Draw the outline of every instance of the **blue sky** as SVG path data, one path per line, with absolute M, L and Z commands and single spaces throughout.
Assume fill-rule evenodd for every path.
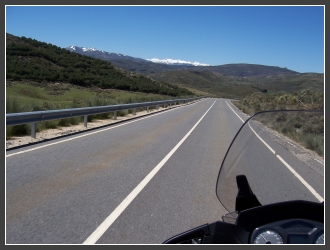
M 146 59 L 156 58 L 161 59 L 169 58 L 215 65 L 220 65 L 234 63 L 248 63 L 284 67 L 302 73 L 309 72 L 324 73 L 324 6 L 12 6 L 6 5 L 6 32 L 19 37 L 24 36 L 64 48 L 73 45 L 84 47 L 90 47 L 109 52 L 120 53 L 135 57 Z

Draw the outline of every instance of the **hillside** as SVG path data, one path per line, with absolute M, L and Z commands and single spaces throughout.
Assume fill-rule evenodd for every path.
M 195 92 L 197 88 L 202 94 L 216 97 L 237 98 L 242 98 L 255 92 L 264 92 L 273 93 L 284 92 L 291 93 L 305 89 L 310 89 L 316 91 L 323 91 L 324 87 L 324 74 L 310 73 L 301 73 L 276 66 L 269 66 L 243 63 L 219 65 L 220 66 L 196 66 L 180 64 L 171 65 L 151 62 L 147 60 L 116 53 L 107 52 L 95 49 L 75 46 L 65 48 L 73 52 L 108 61 L 117 67 L 130 72 L 138 72 L 147 76 L 154 80 L 159 81 L 166 82 L 189 89 Z
M 215 66 L 196 66 L 181 64 L 171 65 L 151 62 L 147 60 L 117 53 L 107 52 L 95 49 L 72 46 L 62 49 L 53 45 L 40 42 L 33 39 L 23 37 L 21 38 L 8 34 L 6 52 L 7 56 L 6 75 L 7 80 L 26 80 L 44 82 L 54 82 L 69 83 L 87 88 L 94 87 L 105 89 L 114 89 L 129 91 L 158 94 L 178 97 L 182 96 L 201 95 L 229 98 L 242 98 L 256 92 L 276 93 L 281 92 L 291 93 L 305 89 L 324 92 L 324 74 L 310 73 L 299 73 L 282 67 L 240 63 Z
M 179 85 L 188 88 L 190 87 L 199 89 L 209 93 L 213 96 L 229 98 L 242 98 L 255 92 L 280 93 L 278 92 L 292 93 L 296 91 L 300 91 L 306 89 L 311 89 L 309 90 L 324 92 L 324 74 L 316 74 L 311 73 L 307 74 L 284 74 L 261 76 L 240 77 L 236 76 L 225 76 L 219 73 L 207 71 L 196 71 L 180 70 L 178 71 L 168 71 L 153 75 L 152 78 L 156 80 L 169 82 L 170 83 Z
M 164 82 L 159 82 L 141 74 L 125 72 L 114 67 L 111 63 L 101 59 L 97 59 L 71 52 L 65 49 L 29 38 L 22 37 L 20 38 L 6 33 L 6 80 L 27 80 L 43 82 L 53 82 L 68 83 L 84 87 L 98 87 L 104 89 L 115 89 L 138 92 L 151 93 L 172 96 L 184 96 L 193 95 L 192 91 Z

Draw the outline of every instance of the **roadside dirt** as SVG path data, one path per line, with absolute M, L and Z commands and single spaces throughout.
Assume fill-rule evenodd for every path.
M 176 107 L 181 105 L 173 105 L 167 108 L 161 107 L 157 110 L 153 109 L 148 112 L 146 110 L 138 112 L 136 112 L 136 115 L 130 114 L 122 117 L 118 116 L 116 120 L 112 119 L 102 120 L 97 120 L 87 123 L 87 127 L 84 127 L 84 124 L 82 123 L 78 125 L 74 125 L 69 127 L 63 127 L 55 129 L 50 129 L 42 131 L 36 133 L 36 138 L 32 138 L 30 135 L 17 137 L 13 137 L 7 140 L 6 141 L 6 149 L 8 149 L 20 146 L 27 145 L 32 143 L 39 142 L 49 139 L 55 138 L 61 136 L 70 134 L 81 131 L 89 130 L 92 128 L 100 127 L 111 124 L 137 117 L 158 112 Z
M 260 123 L 259 124 L 259 128 L 263 130 L 274 141 L 275 141 L 280 145 L 287 150 L 293 155 L 298 158 L 298 159 L 309 167 L 322 176 L 324 176 L 324 157 L 319 156 L 316 152 L 310 150 L 299 144 L 298 142 L 294 141 L 287 137 L 279 133 L 274 130 L 268 128 Z M 243 114 L 231 101 L 231 107 L 241 114 L 245 115 L 245 119 L 246 119 L 250 116 Z

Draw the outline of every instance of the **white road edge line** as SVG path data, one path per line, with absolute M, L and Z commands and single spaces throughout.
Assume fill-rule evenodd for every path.
M 294 176 L 298 178 L 307 189 L 321 202 L 324 200 L 307 182 L 288 164 L 280 155 L 276 154 L 275 150 L 274 150 L 258 135 L 253 129 L 250 125 L 250 122 L 249 125 L 250 128 L 255 134 L 258 138 L 272 153 L 276 155 L 276 156 L 288 169 L 288 170 L 292 172 Z M 227 104 L 240 119 L 244 122 L 238 115 L 230 106 L 226 101 Z
M 288 169 L 288 170 L 292 172 L 294 176 L 298 178 L 307 189 L 321 202 L 323 201 L 323 199 L 308 183 L 292 168 L 280 155 L 276 154 L 276 152 L 256 133 L 250 125 L 250 122 L 249 125 L 250 128 L 264 145 L 284 164 Z
M 225 101 L 229 107 L 234 113 L 235 114 L 236 114 L 239 119 L 244 123 L 244 121 L 234 110 L 228 103 L 229 102 Z
M 277 158 L 292 172 L 306 187 L 320 202 L 323 202 L 324 199 L 302 178 L 290 165 L 285 162 L 283 158 L 279 155 L 276 155 Z
M 39 149 L 54 145 L 69 141 L 73 140 L 90 135 L 102 132 L 108 130 L 123 126 L 128 124 L 132 123 L 159 115 L 168 112 L 172 111 L 174 109 L 170 109 L 159 113 L 136 119 L 132 121 L 125 122 L 122 124 L 116 125 L 109 128 L 103 129 L 88 133 L 68 139 L 66 139 L 56 142 L 48 144 L 42 146 L 36 147 L 18 152 L 6 155 L 6 157 L 10 157 L 16 155 L 21 154 Z M 177 108 L 182 108 L 186 106 L 187 105 L 179 107 Z M 201 101 L 199 101 L 192 104 L 190 105 L 192 105 Z
M 251 126 L 249 121 L 248 124 L 250 128 L 261 142 L 275 155 L 277 155 L 275 150 L 274 150 L 260 137 Z
M 199 120 L 185 136 L 181 140 L 165 157 L 134 189 L 118 206 L 99 226 L 82 244 L 95 244 L 104 233 L 120 215 L 135 198 L 143 189 L 156 174 L 176 151 L 192 132 L 197 126 L 213 106 L 216 101 L 216 99 L 211 106 Z

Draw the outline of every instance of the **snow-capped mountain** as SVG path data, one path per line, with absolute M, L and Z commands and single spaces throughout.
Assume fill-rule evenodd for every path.
M 143 59 L 122 54 L 109 52 L 88 47 L 71 46 L 66 48 L 67 50 L 88 56 L 108 61 L 114 66 L 130 72 L 134 72 L 153 76 L 168 71 L 184 70 L 196 72 L 203 71 L 215 72 L 216 74 L 240 76 L 270 75 L 279 74 L 296 73 L 284 68 L 270 66 L 247 64 L 231 64 L 214 66 L 205 64 L 204 63 L 184 61 L 185 60 L 163 59 L 163 60 L 155 58 L 149 59 Z
M 111 62 L 115 66 L 123 69 L 129 71 L 138 72 L 144 74 L 153 74 L 159 72 L 171 70 L 188 69 L 197 69 L 198 67 L 207 68 L 209 65 L 196 62 L 191 62 L 182 60 L 166 59 L 162 60 L 154 58 L 150 59 L 143 59 L 122 54 L 118 53 L 108 52 L 94 48 L 74 46 L 70 46 L 65 49 L 73 52 L 100 59 L 105 60 Z
M 67 49 L 74 52 L 88 54 L 89 52 L 92 53 L 101 53 L 107 55 L 116 55 L 121 57 L 122 56 L 126 56 L 126 55 L 118 53 L 108 52 L 101 50 L 99 50 L 95 48 L 87 47 L 72 46 L 65 48 Z
M 150 59 L 145 59 L 147 60 L 156 63 L 158 63 L 170 65 L 185 65 L 202 66 L 210 66 L 212 65 L 196 62 L 196 61 L 194 62 L 186 61 L 178 59 L 179 60 L 171 59 L 161 59 L 154 58 Z
M 121 57 L 127 57 L 127 59 L 132 60 L 132 59 L 140 61 L 146 61 L 154 63 L 169 65 L 188 66 L 210 66 L 212 65 L 196 62 L 197 61 L 194 62 L 186 61 L 178 59 L 179 60 L 171 59 L 159 59 L 155 58 L 149 59 L 144 59 L 133 57 L 118 53 L 108 52 L 94 48 L 88 47 L 71 46 L 69 47 L 65 48 L 71 51 L 79 53 L 88 55 L 94 57 L 102 57 L 103 60 L 105 56 L 109 56 L 110 58 L 108 59 L 118 59 Z

